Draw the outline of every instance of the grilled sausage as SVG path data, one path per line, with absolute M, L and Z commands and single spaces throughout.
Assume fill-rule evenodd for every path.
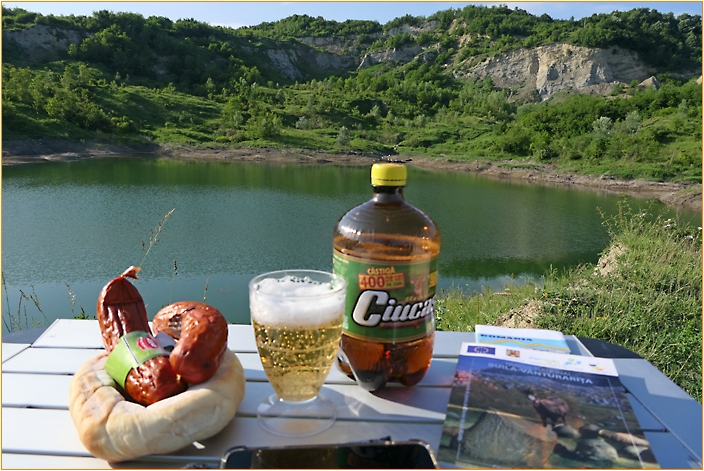
M 124 335 L 136 331 L 143 331 L 152 336 L 147 318 L 146 309 L 142 298 L 137 289 L 128 281 L 127 277 L 137 279 L 138 267 L 131 267 L 120 276 L 114 279 L 104 286 L 98 298 L 96 309 L 96 316 L 100 326 L 104 345 L 108 353 L 112 352 Z M 126 393 L 137 402 L 143 405 L 149 405 L 162 399 L 176 395 L 186 390 L 188 385 L 178 377 L 167 356 L 158 356 L 147 360 L 129 371 L 125 380 L 124 388 Z
M 174 303 L 161 309 L 154 317 L 152 324 L 155 333 L 164 332 L 177 340 L 176 346 L 172 351 L 170 357 L 171 364 L 180 377 L 191 384 L 201 383 L 213 376 L 220 364 L 227 348 L 228 329 L 226 320 L 218 310 L 204 303 L 193 301 L 184 301 Z

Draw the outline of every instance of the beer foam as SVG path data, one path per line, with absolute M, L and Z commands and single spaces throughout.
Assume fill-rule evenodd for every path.
M 332 284 L 328 282 L 318 282 L 314 281 L 309 278 L 301 278 L 288 275 L 279 279 L 271 278 L 262 279 L 258 284 L 258 292 L 270 295 L 274 295 L 284 297 L 295 297 L 318 296 L 325 295 L 331 293 L 333 289 Z
M 268 278 L 257 283 L 257 289 L 250 293 L 250 311 L 252 319 L 261 324 L 284 326 L 305 326 L 318 325 L 332 322 L 340 317 L 344 311 L 345 290 L 335 290 L 331 283 L 322 283 L 311 280 L 287 276 L 279 279 Z

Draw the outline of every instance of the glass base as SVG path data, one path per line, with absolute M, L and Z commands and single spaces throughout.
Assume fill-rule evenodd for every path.
M 299 402 L 291 402 L 278 399 L 275 393 L 261 402 L 257 409 L 257 415 L 260 425 L 266 430 L 277 435 L 291 437 L 303 437 L 317 434 L 329 428 L 334 422 L 337 416 L 337 408 L 333 401 L 321 394 L 310 400 Z

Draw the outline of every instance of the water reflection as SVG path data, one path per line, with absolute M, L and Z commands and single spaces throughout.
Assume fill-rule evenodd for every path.
M 99 289 L 129 266 L 141 264 L 151 233 L 165 214 L 175 208 L 143 265 L 138 285 L 152 317 L 160 307 L 176 300 L 206 300 L 222 311 L 230 322 L 248 323 L 247 281 L 258 273 L 285 268 L 332 269 L 332 228 L 345 211 L 369 198 L 369 168 L 220 162 L 199 163 L 147 158 L 120 158 L 19 166 L 3 168 L 2 222 L 3 226 L 3 271 L 8 289 L 9 309 L 14 313 L 19 302 L 19 289 L 30 292 L 33 284 L 47 318 L 73 317 L 81 307 L 92 316 Z M 440 227 L 443 243 L 439 261 L 439 287 L 458 286 L 475 292 L 486 286 L 499 290 L 504 284 L 526 277 L 540 277 L 549 267 L 560 268 L 596 261 L 609 240 L 597 208 L 614 215 L 619 197 L 578 190 L 497 181 L 463 173 L 435 172 L 410 168 L 406 199 L 432 216 Z M 73 312 L 67 284 L 76 296 Z

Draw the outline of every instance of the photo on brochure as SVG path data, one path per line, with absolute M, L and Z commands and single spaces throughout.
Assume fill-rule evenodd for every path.
M 437 460 L 449 465 L 461 467 L 566 468 L 659 468 L 614 367 L 610 359 L 560 354 L 516 348 L 464 343 L 458 360 Z

